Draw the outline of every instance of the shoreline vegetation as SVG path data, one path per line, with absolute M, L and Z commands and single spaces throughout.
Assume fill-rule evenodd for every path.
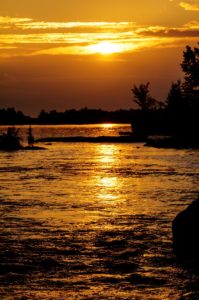
M 73 109 L 60 112 L 53 110 L 49 112 L 42 110 L 36 119 L 25 115 L 20 111 L 16 111 L 14 108 L 0 109 L 0 125 L 23 125 L 27 124 L 32 125 L 49 125 L 72 124 L 95 124 L 104 123 L 131 124 L 132 132 L 124 136 L 120 135 L 117 137 L 99 137 L 95 138 L 77 137 L 53 138 L 49 137 L 44 140 L 40 140 L 40 142 L 54 142 L 58 141 L 71 142 L 136 142 L 140 141 L 144 142 L 149 146 L 168 148 L 199 148 L 198 120 L 199 112 L 199 48 L 192 48 L 187 45 L 183 55 L 181 66 L 184 76 L 184 81 L 177 80 L 176 82 L 172 82 L 167 98 L 164 102 L 158 101 L 151 96 L 149 88 L 150 82 L 144 84 L 136 85 L 131 89 L 134 102 L 138 105 L 138 109 L 123 110 L 123 109 L 111 112 L 99 109 L 92 109 L 84 108 L 80 110 Z
M 95 109 L 83 108 L 79 110 L 73 109 L 67 110 L 64 112 L 58 112 L 54 110 L 47 112 L 42 109 L 38 116 L 34 118 L 26 115 L 21 111 L 16 111 L 15 108 L 4 108 L 0 110 L 0 125 L 10 125 L 14 126 L 15 125 L 72 125 L 95 124 L 111 123 L 122 124 L 129 124 L 132 120 L 132 115 L 138 110 L 129 109 L 131 110 L 126 110 L 122 109 L 114 111 L 108 111 L 99 109 Z

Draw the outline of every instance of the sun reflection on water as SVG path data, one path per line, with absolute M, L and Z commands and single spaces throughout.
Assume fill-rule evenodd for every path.
M 107 123 L 105 123 L 100 126 L 106 129 L 107 128 L 113 128 L 115 124 Z
M 118 189 L 119 188 L 120 188 L 119 182 L 117 177 L 113 177 L 109 176 L 111 177 L 106 177 L 98 178 L 98 180 L 96 183 L 99 188 L 98 191 L 98 199 L 102 199 L 100 200 L 105 201 L 119 200 Z
M 99 155 L 99 161 L 101 164 L 103 166 L 107 164 L 108 164 L 109 167 L 116 162 L 116 161 L 118 157 L 117 155 L 118 149 L 115 145 L 110 144 L 99 144 L 99 147 L 97 147 L 98 157 Z
M 105 178 L 101 178 L 100 181 L 101 184 L 100 185 L 104 187 L 111 188 L 116 187 L 117 185 L 117 177 L 103 177 Z
M 97 193 L 97 198 L 104 202 L 104 201 L 108 203 L 113 204 L 113 199 L 115 201 L 114 202 L 120 200 L 120 195 L 118 191 L 121 189 L 121 183 L 118 177 L 112 174 L 115 167 L 118 163 L 119 156 L 118 155 L 118 148 L 116 145 L 108 144 L 101 144 L 97 147 L 98 157 L 98 161 L 100 169 L 102 170 L 106 169 L 106 172 L 101 174 L 95 178 L 95 184 L 97 187 L 98 195 Z M 107 126 L 110 124 L 106 124 Z

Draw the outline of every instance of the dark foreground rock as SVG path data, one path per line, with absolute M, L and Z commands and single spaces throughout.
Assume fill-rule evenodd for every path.
M 73 143 L 77 142 L 96 143 L 134 143 L 145 142 L 146 140 L 145 138 L 141 136 L 131 135 L 124 135 L 120 136 L 95 136 L 97 137 L 76 136 L 58 137 L 54 137 L 42 138 L 35 141 L 36 142 L 46 142 L 44 143 L 51 142 L 66 142 L 64 143 L 70 142 L 68 143 L 73 142 Z
M 22 150 L 27 150 L 25 151 L 29 150 L 28 151 L 43 150 L 47 150 L 46 149 L 45 147 L 35 146 L 25 146 L 27 147 L 23 147 Z
M 199 140 L 198 136 L 194 136 L 189 137 L 183 136 L 184 137 L 164 136 L 150 136 L 147 138 L 146 145 L 147 146 L 155 147 L 158 148 L 172 148 L 179 149 L 194 148 L 198 149 L 199 147 Z
M 178 258 L 181 262 L 191 266 L 192 267 L 199 267 L 199 198 L 192 202 L 186 209 L 179 213 L 173 221 L 172 225 L 173 237 L 173 246 L 174 252 Z

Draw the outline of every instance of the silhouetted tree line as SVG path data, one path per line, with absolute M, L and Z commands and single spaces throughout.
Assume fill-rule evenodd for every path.
M 12 125 L 35 124 L 84 124 L 107 123 L 131 123 L 132 115 L 132 110 L 126 110 L 120 109 L 112 112 L 99 109 L 90 109 L 86 108 L 78 110 L 74 109 L 67 110 L 64 112 L 58 112 L 54 110 L 48 112 L 42 109 L 37 118 L 32 118 L 29 116 L 24 115 L 21 111 L 17 111 L 13 108 L 8 108 L 6 109 L 0 109 L 0 125 Z
M 182 82 L 179 80 L 171 84 L 166 101 L 160 102 L 155 99 L 150 95 L 149 82 L 145 84 L 141 84 L 138 86 L 134 85 L 131 91 L 132 91 L 134 97 L 134 101 L 138 104 L 139 108 L 138 110 L 133 112 L 132 121 L 132 125 L 134 132 L 140 135 L 159 134 L 163 134 L 175 136 L 177 138 L 181 138 L 198 139 L 199 102 L 199 48 L 191 48 L 190 46 L 186 46 L 183 56 L 181 67 L 184 74 L 184 81 Z
M 0 125 L 22 125 L 26 124 L 33 123 L 34 119 L 28 116 L 24 115 L 22 111 L 17 111 L 13 108 L 6 108 L 8 109 L 2 108 L 4 109 L 0 109 Z
M 57 112 L 54 110 L 47 112 L 43 110 L 40 113 L 36 121 L 40 124 L 84 124 L 107 123 L 129 123 L 131 122 L 132 114 L 132 110 L 122 110 L 112 111 L 112 112 L 99 109 L 92 109 L 84 108 L 80 110 L 73 109 L 69 110 L 67 110 L 64 112 Z

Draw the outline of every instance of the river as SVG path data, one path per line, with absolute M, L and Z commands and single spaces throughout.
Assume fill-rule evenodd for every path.
M 0 263 L 0 295 L 1 299 L 116 299 L 165 299 L 193 299 L 193 295 L 199 292 L 199 276 L 181 267 L 172 252 L 172 238 L 171 225 L 174 217 L 198 196 L 199 162 L 199 150 L 158 149 L 145 146 L 141 143 L 112 144 L 100 143 L 49 143 L 41 145 L 47 150 L 30 151 L 0 152 Z M 86 136 L 117 135 L 119 131 L 130 131 L 130 125 L 97 125 L 33 126 L 33 133 L 37 137 L 82 135 Z M 21 126 L 20 131 L 23 137 L 29 127 Z M 6 130 L 1 126 L 0 131 Z M 25 137 L 22 142 L 26 143 Z

